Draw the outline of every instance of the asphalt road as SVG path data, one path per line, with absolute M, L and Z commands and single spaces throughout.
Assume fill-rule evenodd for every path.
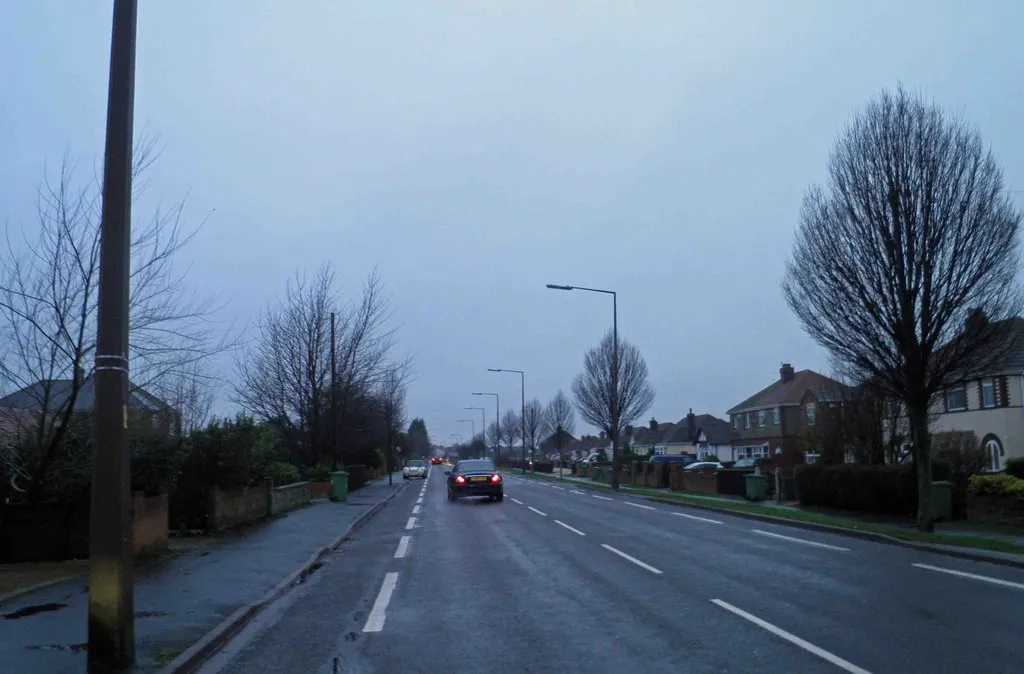
M 1020 626 L 1024 623 L 1024 571 L 750 520 L 509 476 L 504 503 L 445 501 L 443 471 L 436 466 L 422 490 L 416 484 L 390 503 L 301 588 L 282 599 L 204 668 L 204 673 L 317 672 L 734 672 L 975 673 L 1024 671 Z

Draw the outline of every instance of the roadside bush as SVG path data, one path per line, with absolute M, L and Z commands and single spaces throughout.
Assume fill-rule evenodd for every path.
M 911 516 L 917 511 L 917 483 L 913 465 L 837 465 L 829 466 L 813 464 L 797 466 L 795 474 L 800 500 L 804 505 L 898 516 Z
M 155 436 L 134 438 L 130 443 L 131 482 L 133 491 L 143 491 L 148 497 L 174 489 L 187 449 L 183 441 L 178 439 Z
M 358 465 L 344 467 L 343 470 L 348 473 L 348 487 L 349 491 L 354 491 L 364 486 L 369 479 L 369 471 L 366 466 Z
M 703 460 L 703 461 L 714 462 L 718 462 L 719 460 L 718 456 L 713 454 L 708 454 Z
M 1006 461 L 1005 474 L 1020 479 L 1024 479 L 1024 458 L 1011 458 Z
M 970 478 L 969 490 L 973 494 L 983 496 L 993 496 L 1024 497 L 1024 480 L 1007 474 L 995 474 L 991 475 L 976 475 Z
M 265 474 L 266 479 L 271 480 L 274 486 L 280 486 L 294 483 L 299 481 L 299 472 L 297 467 L 290 463 L 278 461 L 267 463 Z
M 545 473 L 553 473 L 555 466 L 554 462 L 546 461 L 538 461 L 534 463 L 534 468 L 536 472 Z

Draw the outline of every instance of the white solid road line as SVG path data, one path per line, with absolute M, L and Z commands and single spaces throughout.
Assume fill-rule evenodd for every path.
M 383 629 L 386 617 L 386 610 L 390 601 L 398 580 L 398 572 L 388 572 L 385 577 L 378 595 L 374 603 L 362 632 L 379 632 Z
M 413 514 L 419 514 L 421 509 L 421 505 L 414 505 L 412 511 Z
M 531 506 L 527 506 L 530 510 L 542 516 L 547 516 L 546 513 L 536 509 Z
M 662 571 L 639 560 L 607 544 L 601 544 L 602 547 L 639 566 L 655 574 L 662 574 Z
M 557 524 L 572 532 L 581 536 L 585 536 L 585 533 L 566 524 L 558 520 L 554 520 L 556 524 Z
M 628 505 L 635 507 L 640 508 L 651 510 L 655 510 L 656 508 L 649 506 L 639 504 L 628 501 L 624 501 L 625 504 Z
M 411 538 L 410 536 L 402 536 L 399 543 L 396 551 L 393 558 L 400 559 L 406 556 Z
M 607 497 L 595 495 L 592 495 L 593 498 L 598 499 L 609 501 L 615 500 L 614 499 Z
M 523 503 L 523 502 L 511 497 L 510 498 L 511 500 L 516 503 L 522 505 Z
M 724 524 L 724 522 L 708 518 L 692 515 L 676 512 L 672 512 L 673 515 L 704 522 L 718 524 Z
M 847 661 L 796 636 L 776 626 L 719 599 L 712 599 L 712 603 L 745 619 L 781 638 L 815 655 L 852 674 L 870 674 L 870 672 Z
M 848 548 L 841 547 L 794 537 L 784 535 L 756 529 L 751 531 L 758 534 L 775 538 L 812 546 L 827 549 L 839 551 L 849 551 Z
M 415 517 L 409 517 L 406 526 L 406 530 L 410 530 L 414 528 L 416 523 L 417 518 Z
M 912 566 L 919 568 L 986 582 L 1006 587 L 1009 587 L 1020 590 L 1024 590 L 1024 584 L 981 575 L 972 573 L 959 571 L 920 563 L 913 563 Z

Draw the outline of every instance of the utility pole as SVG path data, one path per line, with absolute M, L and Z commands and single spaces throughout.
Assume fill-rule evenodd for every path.
M 330 316 L 330 356 L 331 368 L 330 415 L 331 433 L 330 437 L 331 441 L 331 449 L 332 465 L 335 470 L 339 469 L 336 463 L 338 454 L 337 449 L 337 394 L 336 371 L 336 315 L 333 311 Z
M 129 389 L 129 319 L 134 90 L 137 12 L 137 0 L 114 0 L 103 179 L 95 368 L 95 397 L 93 421 L 93 453 L 91 498 L 88 627 L 88 672 L 95 674 L 124 670 L 135 662 L 132 516 L 130 496 L 130 469 L 127 432 Z

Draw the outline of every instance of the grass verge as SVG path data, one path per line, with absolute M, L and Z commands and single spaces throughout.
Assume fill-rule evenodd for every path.
M 925 533 L 890 525 L 859 521 L 841 517 L 806 511 L 791 507 L 769 506 L 738 499 L 734 502 L 721 497 L 707 498 L 676 492 L 670 492 L 634 487 L 622 493 L 649 496 L 661 500 L 689 506 L 787 521 L 815 524 L 856 532 L 863 532 L 879 534 L 904 541 L 1017 554 L 1024 554 L 1024 547 L 1011 541 L 988 538 L 982 535 L 977 536 L 939 533 Z M 611 491 L 611 487 L 605 484 L 578 480 L 560 480 L 586 488 L 607 491 Z M 536 473 L 526 476 L 544 480 L 560 481 L 557 475 Z M 979 533 L 983 533 L 989 527 L 979 528 Z M 1004 528 L 1000 533 L 1007 533 Z

